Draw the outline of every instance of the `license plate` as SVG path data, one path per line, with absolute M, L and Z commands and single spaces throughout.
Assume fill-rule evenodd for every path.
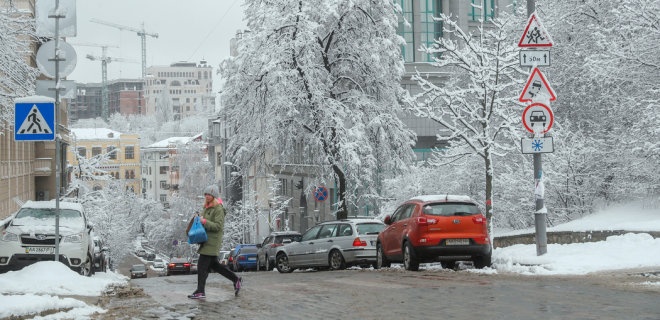
M 249 257 L 248 260 L 251 261 L 255 261 L 256 259 L 256 257 Z
M 54 254 L 54 247 L 26 247 L 24 251 L 28 254 Z
M 446 241 L 446 245 L 469 245 L 470 243 L 469 239 L 447 239 Z

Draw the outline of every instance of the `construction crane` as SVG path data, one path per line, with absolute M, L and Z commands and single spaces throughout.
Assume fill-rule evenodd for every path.
M 146 36 L 155 37 L 153 38 L 158 38 L 158 33 L 149 33 L 145 31 L 144 27 L 144 23 L 142 23 L 141 28 L 137 28 L 125 26 L 93 18 L 89 20 L 92 22 L 114 27 L 121 30 L 125 30 L 132 31 L 137 33 L 137 35 L 141 37 L 142 69 L 142 78 L 144 79 L 146 75 Z
M 102 95 L 101 99 L 102 105 L 101 115 L 103 119 L 107 121 L 109 116 L 109 100 L 108 95 L 107 72 L 107 64 L 113 61 L 122 62 L 137 62 L 129 59 L 107 57 L 107 48 L 109 47 L 118 48 L 118 46 L 107 45 L 91 43 L 72 43 L 72 45 L 98 47 L 102 48 L 102 53 L 101 57 L 90 54 L 86 54 L 86 58 L 94 61 L 101 61 L 102 65 Z

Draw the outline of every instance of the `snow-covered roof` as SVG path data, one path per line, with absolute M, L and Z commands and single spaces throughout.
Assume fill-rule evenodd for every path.
M 172 145 L 182 144 L 186 144 L 191 142 L 197 139 L 201 139 L 202 133 L 201 133 L 191 137 L 171 137 L 157 142 L 147 146 L 146 148 L 167 148 L 171 146 Z
M 120 138 L 121 132 L 116 131 L 106 128 L 72 128 L 71 130 L 78 141 L 79 140 L 105 140 L 109 139 L 116 140 Z

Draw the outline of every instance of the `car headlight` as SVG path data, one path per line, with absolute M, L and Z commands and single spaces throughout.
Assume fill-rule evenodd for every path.
M 81 233 L 77 234 L 74 234 L 65 236 L 62 241 L 63 242 L 67 242 L 78 243 L 82 242 L 83 237 Z
M 4 231 L 2 234 L 2 238 L 1 236 L 2 241 L 13 241 L 18 242 L 19 240 L 19 239 L 18 235 L 7 231 Z

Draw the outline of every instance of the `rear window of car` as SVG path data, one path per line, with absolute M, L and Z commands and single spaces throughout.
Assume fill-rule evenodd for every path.
M 257 253 L 257 248 L 255 247 L 244 247 L 239 250 L 239 254 L 244 254 Z
M 359 235 L 376 234 L 383 230 L 385 225 L 380 223 L 360 223 L 362 224 L 357 224 L 357 230 Z
M 135 265 L 131 268 L 135 271 L 145 271 L 146 269 L 144 265 Z
M 423 210 L 425 214 L 429 215 L 444 216 L 464 216 L 480 214 L 481 210 L 475 204 L 469 203 L 456 203 L 449 202 L 445 203 L 441 203 L 429 204 L 425 205 Z

